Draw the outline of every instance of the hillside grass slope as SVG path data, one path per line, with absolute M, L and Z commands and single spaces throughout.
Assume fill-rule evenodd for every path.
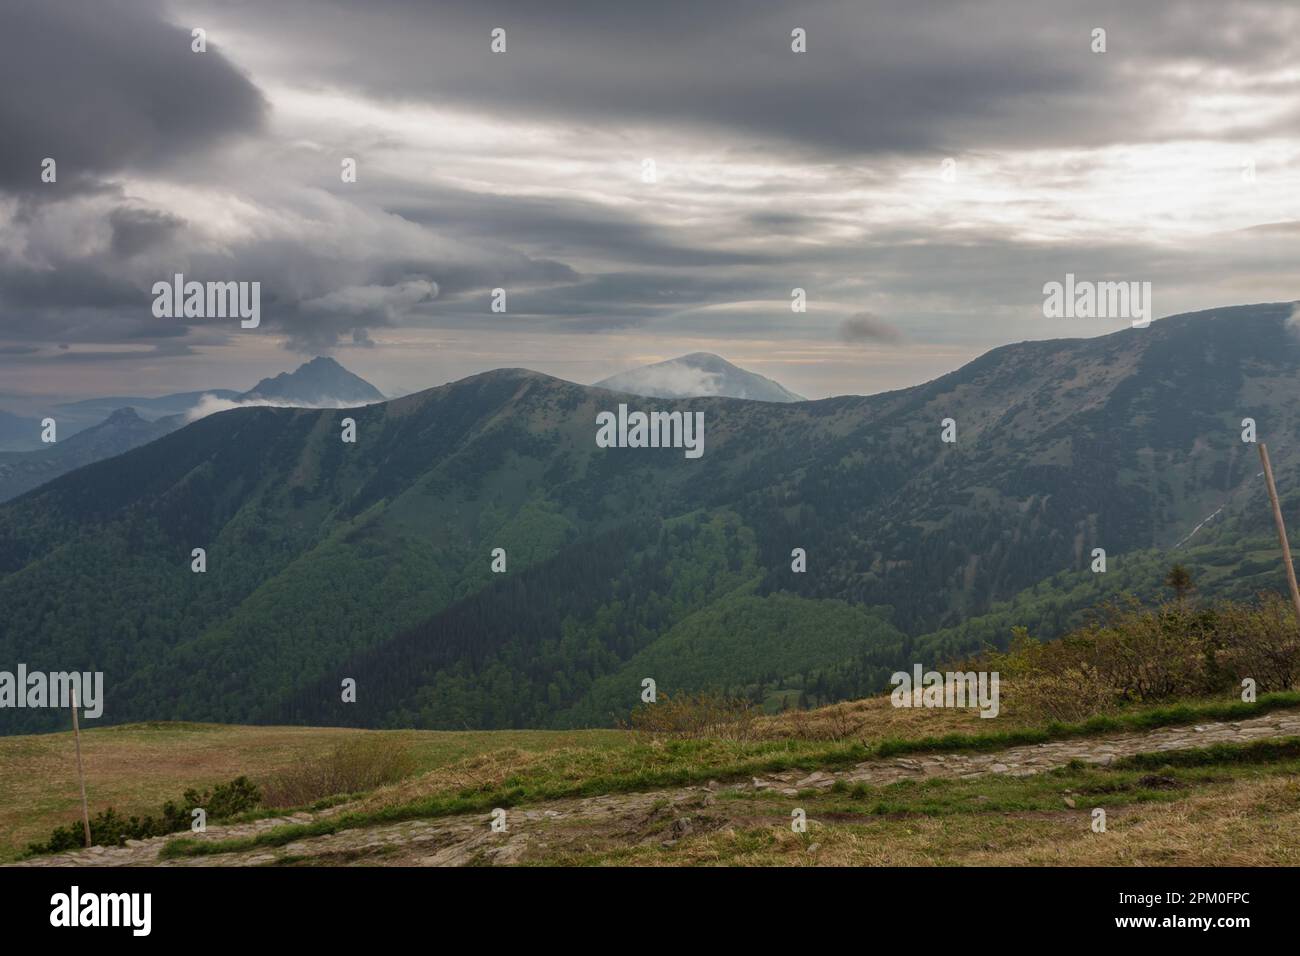
M 247 773 L 263 786 L 299 765 L 320 760 L 351 737 L 372 748 L 396 740 L 416 758 L 407 777 L 365 793 L 340 795 L 311 807 L 269 809 L 202 834 L 154 839 L 119 850 L 143 864 L 163 858 L 220 865 L 430 862 L 428 851 L 407 838 L 427 826 L 467 840 L 464 854 L 441 863 L 653 864 L 1198 863 L 1300 863 L 1300 832 L 1290 826 L 1300 814 L 1300 693 L 1268 695 L 1255 704 L 1218 700 L 1190 701 L 1072 724 L 1046 723 L 1009 711 L 992 731 L 974 712 L 894 708 L 883 697 L 757 720 L 742 740 L 724 736 L 684 739 L 618 730 L 493 732 L 375 731 L 153 724 L 96 729 L 82 739 L 93 811 L 112 803 L 123 814 L 155 809 L 161 795 Z M 0 739 L 5 860 L 19 860 L 25 845 L 78 815 L 70 734 Z M 506 807 L 514 828 L 493 844 L 488 813 Z M 1090 828 L 1090 810 L 1105 808 L 1112 832 L 1108 846 Z M 102 856 L 74 853 L 27 862 L 101 862 Z M 790 830 L 790 811 L 797 806 L 811 822 L 807 834 Z M 526 832 L 532 835 L 499 860 L 501 848 Z M 1043 748 L 1061 752 L 1036 768 Z M 1227 742 L 1202 745 L 1219 729 Z

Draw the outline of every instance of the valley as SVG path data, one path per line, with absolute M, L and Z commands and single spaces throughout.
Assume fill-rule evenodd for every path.
M 882 395 L 781 403 L 705 398 L 659 400 L 661 411 L 707 416 L 710 451 L 699 459 L 597 447 L 592 430 L 611 393 L 512 368 L 349 411 L 357 441 L 341 442 L 338 410 L 253 407 L 214 414 L 122 455 L 84 467 L 0 508 L 0 657 L 41 669 L 104 671 L 107 724 L 160 719 L 430 729 L 614 726 L 638 703 L 642 678 L 653 677 L 667 693 L 713 689 L 747 697 L 774 711 L 879 693 L 894 670 L 1007 643 L 1014 625 L 1052 638 L 1103 601 L 1129 591 L 1151 598 L 1174 559 L 1188 563 L 1202 595 L 1239 597 L 1284 586 L 1254 448 L 1241 440 L 1241 419 L 1253 417 L 1272 449 L 1285 512 L 1300 506 L 1300 346 L 1286 325 L 1289 305 L 1241 307 L 1169 319 L 1099 338 L 1007 345 L 932 383 Z M 59 729 L 59 714 L 6 713 L 4 733 Z M 340 706 L 341 679 L 357 680 L 357 703 Z M 940 421 L 959 421 L 957 444 L 941 442 Z M 1222 513 L 1175 553 L 1171 549 L 1219 507 Z M 207 573 L 191 573 L 193 548 L 207 550 Z M 509 555 L 508 574 L 490 570 L 497 549 Z M 1092 572 L 1094 548 L 1107 551 L 1106 572 Z M 793 548 L 806 552 L 806 572 L 792 569 Z

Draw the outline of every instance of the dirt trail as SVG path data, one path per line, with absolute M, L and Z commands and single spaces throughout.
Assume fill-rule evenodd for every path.
M 801 790 L 830 788 L 837 780 L 878 786 L 900 780 L 938 777 L 973 778 L 988 774 L 1031 775 L 1066 765 L 1073 760 L 1102 765 L 1131 754 L 1188 749 L 1221 742 L 1242 743 L 1260 739 L 1300 735 L 1300 712 L 1276 712 L 1262 717 L 1228 723 L 1209 723 L 1016 747 L 988 753 L 922 754 L 868 761 L 844 770 L 771 774 L 744 782 L 553 801 L 508 810 L 506 832 L 492 832 L 487 814 L 473 814 L 352 829 L 271 848 L 162 861 L 156 855 L 171 836 L 130 842 L 125 847 L 105 847 L 34 858 L 13 866 L 229 866 L 297 863 L 430 866 L 477 864 L 500 865 L 521 862 L 529 852 L 582 844 L 584 836 L 603 839 L 615 833 L 630 843 L 670 843 L 685 836 L 734 823 L 712 811 L 723 809 L 713 795 L 724 790 L 749 792 L 773 791 L 794 798 Z M 210 827 L 206 834 L 183 834 L 197 839 L 216 840 L 255 835 L 288 823 L 305 823 L 349 810 L 345 805 L 314 815 L 305 813 L 242 824 Z

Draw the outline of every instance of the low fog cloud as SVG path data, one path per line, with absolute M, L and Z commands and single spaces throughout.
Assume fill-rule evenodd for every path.
M 722 385 L 720 375 L 684 365 L 672 364 L 662 364 L 638 370 L 616 377 L 618 387 L 664 395 L 677 395 L 699 397 L 719 395 Z
M 287 408 L 334 409 L 363 407 L 355 404 L 335 402 L 310 404 L 302 402 L 289 402 L 261 399 L 234 400 L 221 398 L 211 394 L 204 394 L 197 404 L 184 414 L 186 422 L 193 422 L 210 415 L 235 409 L 258 407 Z

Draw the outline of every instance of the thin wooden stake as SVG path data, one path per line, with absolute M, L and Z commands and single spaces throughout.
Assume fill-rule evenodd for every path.
M 72 705 L 72 716 L 76 749 L 78 771 L 83 812 L 83 820 L 85 845 L 88 849 L 91 845 L 91 832 L 89 820 L 87 798 L 80 744 L 79 726 L 77 714 L 78 701 L 75 688 L 71 691 Z
M 1278 496 L 1276 489 L 1266 444 L 1261 442 L 1258 446 L 1277 529 L 1292 600 L 1296 611 L 1297 623 L 1300 624 L 1300 589 L 1298 585 Z

